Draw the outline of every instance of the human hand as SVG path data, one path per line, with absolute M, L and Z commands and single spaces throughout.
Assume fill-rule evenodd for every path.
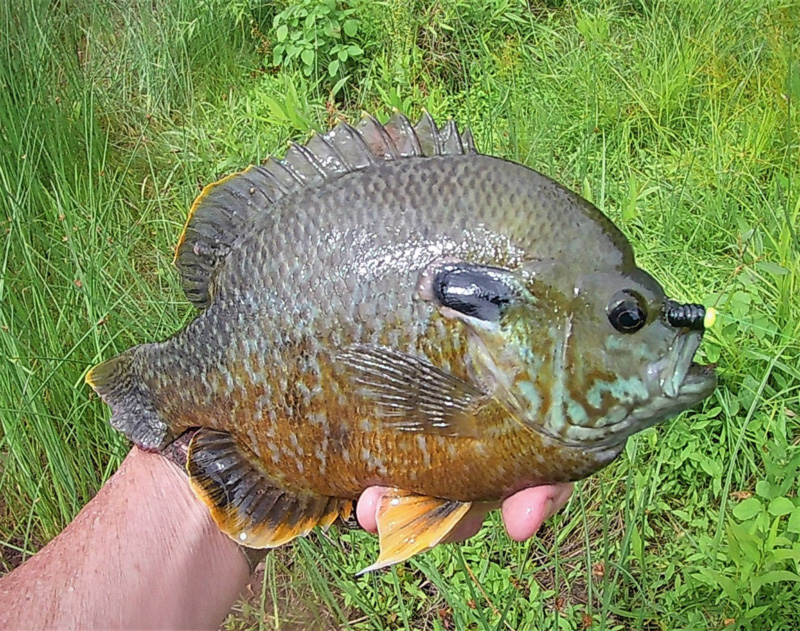
M 516 541 L 523 541 L 533 536 L 538 530 L 543 522 L 554 514 L 565 505 L 573 490 L 573 484 L 562 483 L 525 489 L 507 498 L 501 505 L 503 520 L 509 536 Z M 385 487 L 369 487 L 363 492 L 357 503 L 356 514 L 360 525 L 369 532 L 377 534 L 376 513 L 380 499 L 385 491 Z M 462 541 L 472 536 L 478 532 L 488 512 L 497 506 L 488 504 L 479 504 L 473 506 L 467 514 L 448 536 L 446 542 Z

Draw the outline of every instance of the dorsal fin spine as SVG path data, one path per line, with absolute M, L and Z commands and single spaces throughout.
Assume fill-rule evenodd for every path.
M 365 122 L 369 125 L 372 126 L 384 143 L 390 150 L 386 152 L 382 156 L 384 160 L 392 160 L 396 159 L 398 150 L 386 129 L 376 118 L 368 114 L 362 115 L 362 123 Z
M 429 114 L 424 113 L 416 127 L 402 114 L 397 111 L 386 125 L 382 125 L 374 118 L 367 114 L 355 128 L 344 121 L 325 134 L 312 136 L 306 145 L 292 144 L 284 159 L 269 158 L 263 166 L 251 166 L 205 187 L 191 207 L 187 221 L 176 246 L 174 262 L 180 270 L 183 288 L 190 301 L 200 308 L 205 307 L 211 300 L 214 271 L 225 258 L 236 239 L 251 229 L 256 218 L 280 199 L 304 188 L 312 188 L 350 172 L 358 171 L 387 160 L 395 160 L 411 157 L 424 157 L 475 153 L 474 141 L 468 129 L 460 136 L 454 122 L 450 121 L 439 130 Z
M 177 263 L 179 250 L 186 239 L 187 231 L 198 208 L 206 196 L 214 189 L 223 185 L 232 179 L 246 174 L 254 168 L 252 164 L 242 171 L 232 173 L 211 184 L 206 185 L 191 206 L 185 223 L 174 250 L 173 264 Z
M 327 134 L 321 134 L 317 136 L 318 140 L 322 142 L 346 170 L 349 166 L 347 162 L 333 142 L 328 139 Z M 327 176 L 330 177 L 330 174 Z
M 370 165 L 378 163 L 377 162 L 374 155 L 357 130 L 347 123 L 342 123 L 340 126 L 342 130 L 346 132 L 351 142 L 358 146 Z M 361 168 L 366 168 L 359 165 L 349 164 L 347 165 L 355 170 Z
M 278 165 L 294 179 L 299 185 L 304 186 L 306 185 L 306 181 L 297 171 L 291 164 L 282 159 L 275 161 Z
M 271 203 L 273 203 L 285 195 L 289 193 L 291 189 L 288 189 L 272 171 L 262 166 L 255 167 L 258 171 L 261 174 L 265 177 L 269 178 L 271 183 L 278 189 L 280 196 L 273 198 L 271 196 L 267 195 L 271 200 Z
M 327 174 L 324 168 L 319 162 L 316 156 L 304 145 L 298 143 L 292 142 L 291 147 L 295 149 L 299 153 L 312 165 L 323 178 L 327 177 Z

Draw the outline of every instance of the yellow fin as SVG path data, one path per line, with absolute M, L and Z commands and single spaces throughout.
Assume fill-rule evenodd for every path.
M 359 575 L 403 561 L 440 543 L 453 529 L 470 509 L 471 503 L 452 501 L 417 495 L 396 489 L 389 489 L 382 498 L 377 513 L 377 522 L 380 545 L 380 555 L 376 562 L 358 573 Z
M 254 458 L 238 445 L 229 433 L 200 429 L 190 443 L 187 464 L 191 485 L 196 495 L 208 506 L 214 520 L 220 529 L 232 539 L 243 545 L 253 548 L 273 548 L 288 542 L 299 536 L 305 536 L 317 525 L 327 528 L 339 515 L 348 516 L 352 508 L 352 500 L 315 495 L 310 493 L 293 493 L 284 489 L 261 470 Z

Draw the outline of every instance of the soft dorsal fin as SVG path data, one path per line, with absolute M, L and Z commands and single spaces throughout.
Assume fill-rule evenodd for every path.
M 300 189 L 318 186 L 324 182 L 383 161 L 406 158 L 477 153 L 471 132 L 467 129 L 461 134 L 451 119 L 440 130 L 426 111 L 414 127 L 404 115 L 397 112 L 385 126 L 367 114 L 354 128 L 343 121 L 325 134 L 315 134 L 305 145 L 291 144 L 283 159 L 271 158 L 262 166 L 251 166 L 205 187 L 192 206 L 186 224 L 176 247 L 175 259 L 187 298 L 198 307 L 206 307 L 213 294 L 211 283 L 217 264 L 226 257 L 235 239 L 249 230 L 255 218 L 280 199 Z

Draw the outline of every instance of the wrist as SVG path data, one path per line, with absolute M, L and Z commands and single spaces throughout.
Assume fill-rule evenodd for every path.
M 186 464 L 188 456 L 189 446 L 196 431 L 189 430 L 177 438 L 161 452 L 161 455 L 184 474 L 184 476 L 188 481 L 188 476 L 186 468 Z M 257 566 L 266 556 L 267 550 L 251 548 L 241 545 L 234 541 L 230 540 L 239 550 L 243 555 L 248 565 L 250 574 L 254 573 Z M 198 503 L 203 503 L 198 499 Z

